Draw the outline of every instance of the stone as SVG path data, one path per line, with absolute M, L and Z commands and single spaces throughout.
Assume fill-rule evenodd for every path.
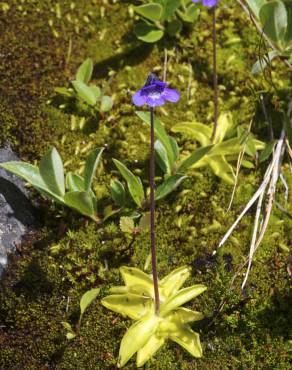
M 0 279 L 8 263 L 8 255 L 16 251 L 16 246 L 22 242 L 24 236 L 35 228 L 36 222 L 35 210 L 28 198 L 28 192 L 22 179 L 0 167 Z M 8 145 L 0 149 L 0 163 L 20 160 L 13 151 L 9 145 Z

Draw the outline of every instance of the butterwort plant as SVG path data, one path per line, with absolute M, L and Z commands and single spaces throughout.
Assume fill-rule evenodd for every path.
M 204 316 L 199 312 L 180 307 L 206 290 L 205 285 L 199 284 L 186 288 L 180 289 L 190 274 L 189 268 L 185 266 L 177 268 L 161 280 L 158 279 L 157 258 L 155 238 L 155 157 L 154 143 L 155 129 L 154 111 L 155 107 L 163 105 L 167 102 L 177 103 L 181 95 L 176 90 L 169 88 L 167 83 L 159 81 L 154 74 L 150 74 L 145 84 L 131 99 L 136 106 L 148 105 L 150 112 L 150 229 L 152 276 L 134 267 L 121 267 L 120 272 L 126 285 L 111 288 L 111 294 L 101 301 L 104 306 L 136 321 L 128 330 L 121 341 L 119 355 L 118 366 L 123 367 L 137 352 L 137 367 L 143 366 L 164 344 L 169 339 L 179 344 L 195 357 L 201 357 L 202 351 L 199 335 L 191 329 L 189 322 L 201 320 Z

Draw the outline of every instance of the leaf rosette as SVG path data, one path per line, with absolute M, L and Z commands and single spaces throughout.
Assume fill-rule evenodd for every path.
M 181 306 L 205 291 L 207 289 L 205 285 L 199 284 L 181 289 L 184 283 L 190 274 L 189 267 L 183 266 L 173 271 L 168 275 L 159 281 L 160 299 L 160 314 L 156 316 L 154 306 L 154 291 L 152 277 L 137 268 L 121 267 L 120 271 L 126 286 L 119 286 L 109 289 L 112 294 L 102 299 L 102 304 L 107 308 L 137 321 L 128 329 L 121 342 L 118 365 L 120 367 L 124 366 L 135 353 L 137 353 L 137 366 L 139 367 L 144 365 L 165 343 L 169 339 L 179 344 L 193 356 L 198 357 L 202 357 L 202 348 L 200 342 L 199 334 L 193 331 L 190 326 L 191 322 L 198 321 L 203 319 L 203 314 L 199 312 L 188 309 Z

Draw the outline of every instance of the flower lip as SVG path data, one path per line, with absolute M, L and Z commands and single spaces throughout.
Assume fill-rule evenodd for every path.
M 151 107 L 160 106 L 165 104 L 165 101 L 176 102 L 180 99 L 180 94 L 176 90 L 168 88 L 168 84 L 164 82 L 158 80 L 155 74 L 150 73 L 146 81 L 144 86 L 137 92 L 133 95 L 132 99 L 133 103 L 137 106 L 141 106 L 145 104 Z

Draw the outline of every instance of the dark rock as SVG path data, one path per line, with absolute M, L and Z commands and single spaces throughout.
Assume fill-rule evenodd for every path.
M 8 262 L 8 255 L 16 250 L 16 246 L 22 242 L 24 236 L 36 226 L 35 211 L 27 196 L 28 194 L 24 181 L 0 167 L 0 278 Z M 8 145 L 4 148 L 0 149 L 0 163 L 20 160 Z

